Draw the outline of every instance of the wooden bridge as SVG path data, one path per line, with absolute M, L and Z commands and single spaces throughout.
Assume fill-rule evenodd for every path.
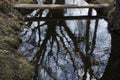
M 23 8 L 24 9 L 63 9 L 67 8 L 65 9 L 72 8 L 100 8 L 111 7 L 111 5 L 109 4 L 63 4 L 65 5 L 59 4 L 14 4 L 13 7 L 19 9 Z
M 93 9 L 98 8 L 106 8 L 113 7 L 113 5 L 107 4 L 13 4 L 13 7 L 16 9 L 66 9 L 81 8 L 87 8 L 92 9 L 95 8 Z M 96 19 L 107 18 L 104 16 L 92 16 L 92 14 L 90 13 L 92 13 L 92 10 L 88 10 L 91 11 L 91 12 L 87 12 L 91 14 L 91 15 L 86 16 L 66 16 L 58 18 L 54 18 L 40 17 L 42 18 L 38 17 L 27 17 L 26 16 L 25 21 L 32 21 L 30 20 L 35 21 L 41 20 L 39 21 L 52 20 L 69 20 L 84 19 Z

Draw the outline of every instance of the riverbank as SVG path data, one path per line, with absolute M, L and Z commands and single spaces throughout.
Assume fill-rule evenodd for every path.
M 18 33 L 23 25 L 22 18 L 22 16 L 17 10 L 13 9 L 12 8 L 10 5 L 12 1 L 10 0 L 4 0 L 0 1 L 0 80 L 31 80 L 32 78 L 32 67 L 28 61 L 26 60 L 22 54 L 23 53 L 18 52 L 17 49 L 18 49 L 20 44 L 22 41 L 18 35 Z

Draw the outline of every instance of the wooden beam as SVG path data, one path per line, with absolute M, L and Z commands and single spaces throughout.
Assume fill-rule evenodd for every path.
M 101 16 L 67 16 L 63 17 L 55 18 L 41 17 L 42 18 L 38 17 L 29 17 L 31 18 L 25 17 L 24 20 L 25 21 L 27 22 L 28 21 L 51 21 L 56 20 L 54 21 L 59 20 L 75 20 L 88 19 L 105 19 L 107 17 Z
M 111 5 L 109 4 L 62 4 L 64 5 L 60 4 L 13 4 L 13 7 L 17 9 L 60 9 L 73 8 L 100 8 L 111 7 Z

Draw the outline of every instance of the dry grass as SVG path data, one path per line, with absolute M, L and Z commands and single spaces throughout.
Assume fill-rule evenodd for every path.
M 18 0 L 18 3 L 30 3 L 28 4 L 32 3 L 35 3 L 37 1 L 35 0 Z
M 10 4 L 11 0 L 0 0 L 0 80 L 31 80 L 32 71 L 31 70 L 32 68 L 28 61 L 20 54 L 19 55 L 19 51 L 18 53 L 17 50 L 21 41 L 21 40 L 18 35 L 19 34 L 17 34 L 20 29 L 21 25 L 22 27 L 21 22 L 22 22 L 21 19 L 21 15 L 15 10 L 11 8 L 9 4 Z

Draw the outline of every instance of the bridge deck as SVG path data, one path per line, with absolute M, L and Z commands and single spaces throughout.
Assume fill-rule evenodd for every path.
M 103 8 L 114 7 L 112 5 L 108 4 L 12 4 L 12 6 L 16 9 L 63 9 L 78 8 L 91 8 L 89 9 L 96 8 Z M 24 21 L 40 21 L 38 20 L 43 21 L 49 20 L 47 21 L 52 20 L 72 20 L 87 19 L 99 19 L 104 18 L 104 19 L 107 17 L 103 16 L 96 16 L 98 15 L 94 16 L 90 15 L 91 16 L 85 15 L 87 16 L 67 16 L 56 18 L 50 17 L 52 18 L 44 17 L 34 17 L 36 16 L 32 17 L 24 17 Z M 92 13 L 92 10 L 89 12 Z
M 73 8 L 99 8 L 112 7 L 110 4 L 13 4 L 13 7 L 17 9 L 60 9 Z

